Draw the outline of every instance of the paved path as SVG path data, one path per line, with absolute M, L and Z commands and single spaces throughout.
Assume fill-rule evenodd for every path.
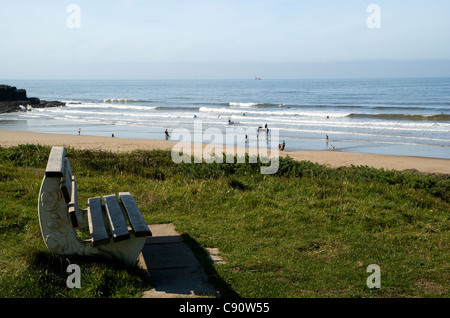
M 207 276 L 202 267 L 179 233 L 176 232 L 175 227 L 171 224 L 158 224 L 149 226 L 154 236 L 148 238 L 144 247 L 139 261 L 139 265 L 148 271 L 150 283 L 155 288 L 145 292 L 143 298 L 156 298 L 199 297 L 204 296 L 215 297 L 219 296 L 216 290 L 208 281 Z

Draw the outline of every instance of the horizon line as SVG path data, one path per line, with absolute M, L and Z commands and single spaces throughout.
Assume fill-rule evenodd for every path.
M 269 77 L 265 78 L 257 76 L 251 77 L 222 78 L 182 78 L 184 77 L 176 78 L 71 78 L 18 78 L 0 79 L 0 81 L 142 81 L 165 80 L 237 80 L 247 80 L 252 81 L 256 80 L 255 77 L 260 78 L 257 80 L 328 80 L 364 80 L 397 79 L 428 79 L 435 78 L 437 79 L 450 78 L 450 75 L 442 76 L 437 75 L 431 76 L 423 75 L 425 76 L 414 76 L 370 77 L 320 77 L 288 78 L 290 77 L 282 78 L 275 78 Z

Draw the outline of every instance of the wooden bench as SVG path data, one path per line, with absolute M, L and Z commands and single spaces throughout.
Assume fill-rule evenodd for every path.
M 65 156 L 65 147 L 53 147 L 50 153 L 45 174 L 39 194 L 38 206 L 40 226 L 44 241 L 49 250 L 61 255 L 106 255 L 120 260 L 128 264 L 135 264 L 148 236 L 152 234 L 131 194 L 127 192 L 119 192 L 119 199 L 115 194 L 95 197 L 88 199 L 88 209 L 80 209 L 78 205 L 78 195 L 76 182 L 71 170 L 69 160 Z M 76 229 L 89 228 L 90 239 L 82 239 L 77 236 Z

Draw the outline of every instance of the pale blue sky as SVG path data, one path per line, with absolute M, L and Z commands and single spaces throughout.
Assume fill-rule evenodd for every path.
M 450 76 L 450 0 L 369 1 L 355 0 L 162 0 L 154 1 L 137 0 L 95 1 L 17 0 L 0 3 L 0 79 L 97 79 L 210 78 L 303 78 L 437 76 Z M 370 14 L 366 10 L 371 3 L 379 5 L 381 28 L 368 29 L 366 21 Z M 70 14 L 66 8 L 71 4 L 76 4 L 81 8 L 80 28 L 69 28 L 66 22 Z

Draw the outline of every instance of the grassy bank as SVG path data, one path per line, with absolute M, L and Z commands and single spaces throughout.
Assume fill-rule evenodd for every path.
M 378 170 L 366 167 L 354 167 L 331 169 L 320 165 L 280 158 L 280 167 L 276 175 L 260 175 L 259 164 L 174 164 L 168 151 L 140 151 L 119 154 L 68 149 L 67 153 L 77 180 L 81 208 L 86 207 L 88 197 L 125 191 L 132 192 L 148 224 L 172 222 L 185 237 L 207 270 L 211 280 L 224 296 L 255 297 L 449 297 L 450 276 L 449 269 L 450 179 L 446 176 L 433 176 L 414 173 Z M 55 256 L 47 252 L 40 233 L 37 212 L 37 197 L 51 147 L 27 145 L 0 149 L 0 297 L 138 297 L 142 291 L 151 288 L 139 270 L 104 260 Z M 68 289 L 66 268 L 69 263 L 79 264 L 83 272 L 81 289 Z M 366 267 L 371 264 L 379 264 L 381 272 L 381 289 L 368 289 Z M 204 251 L 206 247 L 218 247 L 227 264 L 209 265 Z

